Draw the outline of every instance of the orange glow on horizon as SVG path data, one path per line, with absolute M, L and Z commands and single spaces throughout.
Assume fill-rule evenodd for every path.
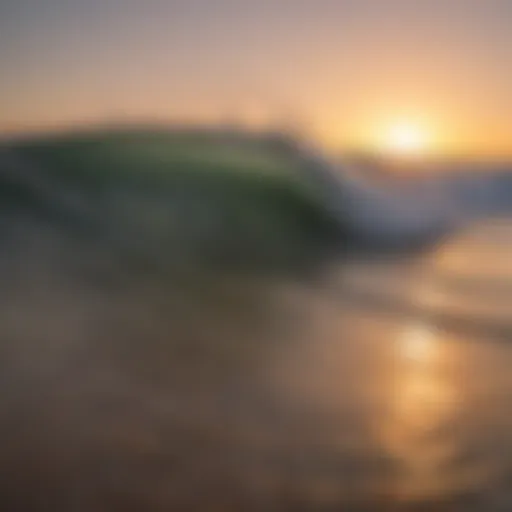
M 390 125 L 383 133 L 379 145 L 382 152 L 395 156 L 422 156 L 430 150 L 430 136 L 424 128 L 412 122 L 402 121 Z
M 327 129 L 318 130 L 318 138 L 328 147 L 333 150 L 346 150 L 397 158 L 452 158 L 494 160 L 510 160 L 512 156 L 512 140 L 490 127 L 487 132 L 483 126 L 469 124 L 454 120 L 454 116 L 447 116 L 445 120 L 440 116 L 402 116 L 397 108 L 397 115 L 379 116 L 377 111 L 373 116 L 371 112 L 360 119 L 340 126 L 333 121 Z

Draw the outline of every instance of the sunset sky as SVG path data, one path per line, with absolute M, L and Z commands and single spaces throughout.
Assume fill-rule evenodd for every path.
M 377 149 L 404 126 L 411 126 L 423 140 L 419 141 L 431 152 L 473 155 L 512 155 L 512 0 L 3 0 L 0 7 L 0 133 L 104 121 L 142 119 L 208 121 L 242 118 L 252 122 L 299 122 L 310 132 L 331 146 Z M 403 140 L 418 143 L 406 129 L 399 133 Z

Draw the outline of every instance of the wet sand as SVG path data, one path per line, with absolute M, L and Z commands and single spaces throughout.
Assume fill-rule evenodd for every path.
M 509 342 L 512 284 L 509 264 L 511 227 L 494 225 L 473 230 L 430 253 L 403 260 L 332 264 L 314 278 L 301 279 L 273 274 L 182 273 L 130 279 L 102 259 L 85 258 L 67 273 L 65 263 L 71 261 L 65 247 L 30 251 L 32 264 L 14 259 L 4 265 L 1 319 L 4 335 L 1 380 L 8 391 L 1 399 L 4 442 L 1 499 L 14 510 L 170 510 L 203 510 L 506 511 L 512 506 L 512 414 L 512 346 Z

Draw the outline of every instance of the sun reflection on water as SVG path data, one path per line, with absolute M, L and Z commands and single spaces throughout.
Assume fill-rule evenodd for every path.
M 446 466 L 445 462 L 452 458 L 454 446 L 446 428 L 451 422 L 456 411 L 457 391 L 445 370 L 448 354 L 439 332 L 426 322 L 416 320 L 402 331 L 395 340 L 395 350 L 394 367 L 389 390 L 388 415 L 383 427 L 383 436 L 387 451 L 397 463 L 399 477 L 394 485 L 398 495 L 407 498 L 421 497 L 443 493 L 451 485 L 443 470 Z
M 437 338 L 437 333 L 435 329 L 427 324 L 418 323 L 404 329 L 403 335 L 398 339 L 400 354 L 404 359 L 421 363 L 426 363 L 431 362 L 435 357 L 439 355 L 439 344 Z

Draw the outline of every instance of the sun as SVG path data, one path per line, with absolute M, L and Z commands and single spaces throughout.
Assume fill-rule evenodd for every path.
M 424 154 L 429 148 L 429 136 L 426 130 L 419 125 L 409 122 L 401 122 L 392 124 L 385 129 L 382 136 L 381 145 L 381 149 L 386 153 L 398 156 L 418 156 Z

